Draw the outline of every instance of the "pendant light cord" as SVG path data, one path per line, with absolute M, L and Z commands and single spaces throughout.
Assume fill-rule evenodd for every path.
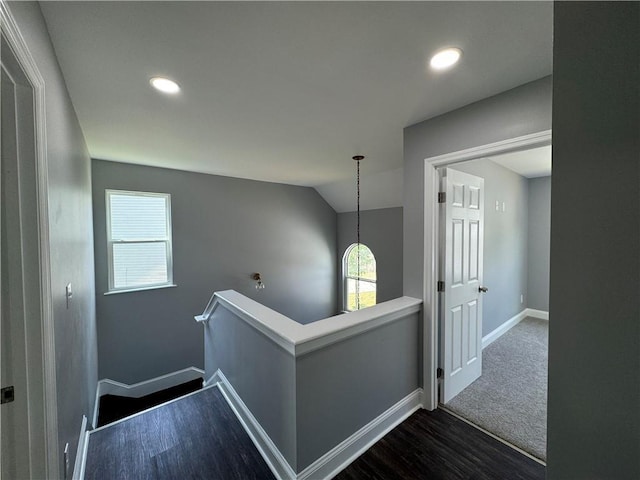
M 356 307 L 359 311 L 360 307 L 360 296 L 359 292 L 360 288 L 360 250 L 360 162 L 358 159 L 357 164 L 357 273 L 358 279 L 357 283 L 356 296 L 357 300 L 356 303 Z
M 358 280 L 356 280 L 356 310 L 360 310 L 360 279 L 361 269 L 360 246 L 360 160 L 365 157 L 353 157 L 356 161 L 357 167 L 357 232 L 357 276 Z

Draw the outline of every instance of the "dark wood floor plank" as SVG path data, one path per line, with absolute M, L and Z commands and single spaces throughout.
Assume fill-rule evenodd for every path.
M 90 480 L 113 479 L 222 479 L 263 480 L 274 479 L 273 475 L 217 388 L 211 388 L 96 431 L 90 435 L 85 479 Z M 544 480 L 546 470 L 543 466 L 442 410 L 431 412 L 420 410 L 384 437 L 336 477 L 337 480 L 393 480 L 398 479 L 463 480 Z
M 384 437 L 336 477 L 336 480 L 359 480 L 363 479 L 382 480 L 410 479 L 455 480 L 545 480 L 545 467 L 515 450 L 442 410 L 430 411 L 420 410 Z
M 274 479 L 273 475 L 218 389 L 213 387 L 91 433 L 89 438 L 85 480 L 118 479 L 208 479 L 213 478 L 225 480 Z

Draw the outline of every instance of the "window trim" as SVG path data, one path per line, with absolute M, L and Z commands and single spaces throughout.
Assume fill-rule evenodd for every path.
M 172 233 L 171 194 L 167 193 L 149 192 L 136 191 L 113 189 L 105 189 L 106 232 L 107 252 L 108 288 L 104 295 L 150 290 L 173 287 L 177 286 L 173 281 L 173 256 Z M 111 234 L 111 206 L 110 197 L 112 194 L 127 195 L 132 196 L 164 198 L 166 209 L 166 222 L 167 230 L 165 239 L 145 239 L 123 240 L 113 240 Z M 135 286 L 130 286 L 115 288 L 114 284 L 113 246 L 116 244 L 131 244 L 134 243 L 165 243 L 166 247 L 167 275 L 167 281 L 165 282 Z
M 376 263 L 376 280 L 367 279 L 367 278 L 348 275 L 348 258 L 350 253 L 359 243 L 353 243 L 347 247 L 343 255 L 342 264 L 342 311 L 346 313 L 358 311 L 359 310 L 348 310 L 348 280 L 351 279 L 357 281 L 372 283 L 376 286 L 376 305 L 377 303 L 377 260 Z M 360 244 L 368 249 L 371 253 L 375 261 L 375 255 L 369 246 L 361 242 Z

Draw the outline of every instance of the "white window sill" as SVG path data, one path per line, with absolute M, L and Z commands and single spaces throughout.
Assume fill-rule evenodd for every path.
M 159 285 L 140 287 L 118 290 L 109 291 L 104 293 L 105 296 L 123 293 L 127 293 L 134 292 L 151 290 L 177 287 L 177 284 L 166 284 L 164 285 Z

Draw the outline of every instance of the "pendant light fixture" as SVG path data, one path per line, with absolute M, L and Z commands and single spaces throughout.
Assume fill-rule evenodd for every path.
M 361 155 L 352 156 L 352 160 L 356 161 L 356 175 L 357 211 L 356 239 L 357 267 L 357 275 L 355 297 L 356 310 L 360 310 L 360 269 L 361 265 L 360 252 L 360 161 L 364 159 L 365 157 Z

